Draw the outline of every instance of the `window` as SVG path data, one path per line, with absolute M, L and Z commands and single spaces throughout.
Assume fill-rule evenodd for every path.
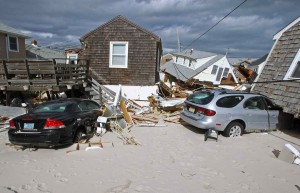
M 68 57 L 67 61 L 67 64 L 77 64 L 78 54 L 67 54 L 67 59 Z
M 247 109 L 265 110 L 265 104 L 262 97 L 251 97 L 253 98 L 249 98 L 244 104 L 244 108 Z
M 223 71 L 223 68 L 219 68 L 218 73 L 216 79 L 216 81 L 220 81 Z
M 89 101 L 84 101 L 82 102 L 78 105 L 81 110 L 84 111 L 99 110 L 100 110 L 101 106 L 100 108 L 100 105 L 95 102 Z
M 19 51 L 18 44 L 18 39 L 19 38 L 10 36 L 8 37 L 9 45 L 9 50 L 12 51 L 18 52 Z
M 216 74 L 218 69 L 218 66 L 216 65 L 214 65 L 212 70 L 211 73 L 212 74 Z
M 229 68 L 225 68 L 224 72 L 223 73 L 223 77 L 227 77 L 229 70 Z
M 291 76 L 293 78 L 300 78 L 300 61 L 298 61 L 294 70 Z
M 211 102 L 214 97 L 214 94 L 210 92 L 206 92 L 202 91 L 203 92 L 196 92 L 190 95 L 187 99 L 187 101 L 198 104 L 203 105 L 205 105 Z
M 235 107 L 237 105 L 243 100 L 244 96 L 226 96 L 228 97 L 224 97 L 218 100 L 216 104 L 218 107 L 229 108 Z
M 300 49 L 299 49 L 293 61 L 284 78 L 284 80 L 293 79 L 299 79 L 300 77 Z
M 128 66 L 128 42 L 110 42 L 110 54 L 109 67 L 112 68 L 127 68 Z

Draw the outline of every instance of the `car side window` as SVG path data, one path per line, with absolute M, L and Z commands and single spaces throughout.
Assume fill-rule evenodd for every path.
M 90 101 L 85 101 L 87 109 L 90 110 L 100 110 L 100 105 L 94 102 Z
M 265 110 L 266 108 L 265 109 L 265 104 L 262 97 L 254 97 L 247 99 L 244 104 L 244 108 L 247 109 Z
M 100 110 L 101 106 L 97 103 L 92 101 L 84 101 L 80 103 L 78 104 L 80 105 L 78 105 L 81 110 L 84 111 L 89 111 L 93 110 L 97 109 L 95 110 Z
M 218 107 L 229 108 L 235 107 L 237 105 L 244 99 L 244 96 L 225 96 L 227 97 L 220 98 L 216 103 L 216 104 Z

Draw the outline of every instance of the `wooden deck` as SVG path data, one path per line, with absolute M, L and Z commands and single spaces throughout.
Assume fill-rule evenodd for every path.
M 0 64 L 0 90 L 4 91 L 35 91 L 48 90 L 60 92 L 61 91 L 69 90 L 77 86 L 82 86 L 84 82 L 87 82 L 89 67 L 89 61 L 87 60 L 80 59 L 74 64 L 58 63 L 55 61 L 63 61 L 60 59 L 53 59 L 52 61 L 46 60 L 32 61 L 28 60 L 18 61 L 9 61 L 3 60 Z

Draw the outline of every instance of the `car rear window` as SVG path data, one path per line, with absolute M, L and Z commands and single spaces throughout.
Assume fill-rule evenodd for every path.
M 235 107 L 237 105 L 244 99 L 244 96 L 225 96 L 227 97 L 220 98 L 216 103 L 216 104 L 218 107 L 229 108 Z
M 61 102 L 59 103 L 50 103 L 44 104 L 35 108 L 33 112 L 36 113 L 56 113 L 68 111 L 66 110 L 69 109 L 75 105 L 76 107 L 76 104 L 68 102 Z
M 206 92 L 200 91 L 201 92 L 196 92 L 190 95 L 187 99 L 187 101 L 198 104 L 203 105 L 205 105 L 211 102 L 214 97 L 214 93 L 210 92 Z

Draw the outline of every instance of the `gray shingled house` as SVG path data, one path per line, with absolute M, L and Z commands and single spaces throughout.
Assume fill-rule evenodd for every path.
M 273 46 L 267 58 L 263 69 L 257 81 L 260 82 L 266 82 L 264 83 L 258 83 L 254 86 L 252 90 L 263 94 L 271 98 L 274 102 L 282 107 L 284 112 L 299 118 L 300 104 L 300 36 L 300 17 L 299 17 L 281 30 L 274 36 L 273 40 L 275 41 Z M 273 82 L 267 82 L 269 81 L 275 81 Z

